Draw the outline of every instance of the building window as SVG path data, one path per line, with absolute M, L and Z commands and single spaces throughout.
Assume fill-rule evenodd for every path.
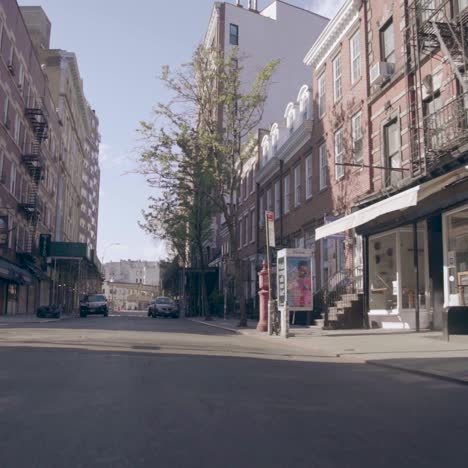
M 240 45 L 239 44 L 239 26 L 231 23 L 230 26 L 230 44 L 236 46 Z
M 251 223 L 251 225 L 250 240 L 252 244 L 255 240 L 255 233 L 256 229 L 255 220 L 255 211 L 253 208 L 250 213 Z
M 306 199 L 308 199 L 312 197 L 312 175 L 313 177 L 312 168 L 312 155 L 310 155 L 306 158 L 305 162 L 306 166 Z
M 20 115 L 18 114 L 16 114 L 15 119 L 14 136 L 14 140 L 17 145 L 19 145 L 20 135 L 21 126 Z
M 358 162 L 362 161 L 363 153 L 363 148 L 362 125 L 362 114 L 363 113 L 359 112 L 352 117 L 352 154 L 354 162 Z
M 280 215 L 280 204 L 281 200 L 280 187 L 280 182 L 279 180 L 275 182 L 275 205 L 274 209 L 275 215 L 275 219 L 279 219 Z
M 320 190 L 324 190 L 327 186 L 328 174 L 328 168 L 326 150 L 326 146 L 324 142 L 319 148 L 319 157 L 320 173 L 319 182 L 320 186 Z
M 247 213 L 244 217 L 244 231 L 245 229 L 244 238 L 244 245 L 246 245 L 248 244 L 249 236 L 249 217 Z
M 273 209 L 272 202 L 273 204 L 272 197 L 272 190 L 270 187 L 267 191 L 267 211 L 272 211 Z
M 289 174 L 284 177 L 284 212 L 285 214 L 289 212 L 290 189 L 290 179 Z
M 301 199 L 300 195 L 301 185 L 301 178 L 300 180 L 301 170 L 300 172 L 301 167 L 300 164 L 294 168 L 294 206 L 296 207 L 300 205 Z
M 325 90 L 325 73 L 323 73 L 318 79 L 318 112 L 319 118 L 323 117 L 323 116 L 325 112 L 326 99 Z
M 4 104 L 3 115 L 3 123 L 8 129 L 9 127 L 9 121 L 8 117 L 9 111 L 9 100 L 8 96 L 6 96 Z
M 341 129 L 334 133 L 335 167 L 335 175 L 337 180 L 342 178 L 344 176 L 343 155 L 343 133 Z
M 384 126 L 384 149 L 385 153 L 386 181 L 386 185 L 393 185 L 402 179 L 402 173 L 399 169 L 401 168 L 400 139 L 397 118 Z
M 354 84 L 361 76 L 361 68 L 360 45 L 360 31 L 358 31 L 350 38 L 350 46 L 351 68 L 351 83 Z
M 339 53 L 333 61 L 333 94 L 334 102 L 337 102 L 341 98 L 342 94 L 342 75 L 341 56 Z
M 381 28 L 380 33 L 381 57 L 382 61 L 391 63 L 395 63 L 395 49 L 394 30 L 392 18 Z
M 16 167 L 14 163 L 12 163 L 10 177 L 10 191 L 14 196 L 16 189 L 16 178 L 17 176 Z
M 259 210 L 258 217 L 259 215 L 258 222 L 260 227 L 263 227 L 264 223 L 265 212 L 264 205 L 264 194 L 261 194 L 259 200 Z

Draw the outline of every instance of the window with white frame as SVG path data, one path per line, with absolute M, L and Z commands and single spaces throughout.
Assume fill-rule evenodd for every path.
M 312 170 L 312 155 L 308 155 L 305 160 L 306 170 L 306 199 L 308 199 L 312 197 L 312 179 L 313 175 Z
M 395 63 L 395 47 L 394 30 L 393 19 L 391 19 L 381 28 L 380 33 L 381 57 L 382 61 L 390 63 Z
M 289 212 L 290 188 L 290 178 L 289 174 L 285 175 L 283 180 L 284 188 L 284 204 L 283 209 L 285 214 Z
M 319 180 L 320 190 L 324 190 L 327 186 L 328 180 L 328 167 L 326 151 L 326 146 L 324 142 L 319 148 L 319 163 L 320 169 Z
M 279 219 L 281 213 L 280 205 L 281 201 L 280 186 L 280 180 L 276 181 L 274 186 L 275 196 L 275 205 L 274 207 L 275 219 Z
M 300 97 L 299 106 L 300 113 L 302 117 L 303 120 L 307 120 L 310 116 L 309 117 L 310 96 L 309 90 L 308 89 L 304 89 Z
M 336 179 L 340 179 L 344 176 L 343 155 L 343 133 L 342 129 L 337 130 L 334 135 L 335 169 L 335 173 Z
M 13 162 L 11 166 L 10 179 L 10 191 L 14 196 L 16 189 L 16 182 L 17 172 L 16 167 L 14 163 Z
M 363 113 L 359 112 L 353 116 L 351 121 L 352 129 L 352 154 L 354 162 L 358 162 L 362 161 L 363 155 L 363 146 L 362 123 L 362 114 Z
M 361 76 L 361 67 L 360 44 L 360 30 L 354 33 L 350 40 L 350 49 L 351 71 L 351 83 L 354 84 Z
M 273 130 L 272 128 L 271 136 L 272 152 L 273 157 L 276 154 L 278 147 L 279 134 L 279 130 L 276 126 Z
M 342 71 L 341 58 L 341 54 L 338 54 L 333 61 L 333 94 L 334 102 L 337 102 L 341 98 L 342 94 Z
M 15 143 L 19 145 L 20 136 L 21 124 L 20 115 L 16 113 L 15 120 L 14 135 L 14 139 Z
M 254 166 L 251 170 L 250 175 L 250 193 L 253 194 L 255 190 L 255 168 Z
M 266 164 L 269 158 L 269 144 L 268 137 L 264 137 L 262 141 L 262 160 L 263 164 Z
M 301 172 L 301 168 L 300 164 L 294 168 L 294 206 L 296 207 L 300 205 L 301 201 Z
M 317 86 L 318 84 L 318 114 L 319 118 L 323 117 L 325 110 L 326 101 L 325 88 L 326 83 L 325 80 L 325 73 L 321 73 L 323 74 L 318 78 Z
M 286 124 L 290 134 L 294 132 L 294 128 L 295 112 L 294 107 L 291 105 L 290 105 L 286 115 Z
M 21 62 L 19 70 L 18 85 L 20 89 L 22 89 L 24 84 L 24 68 L 22 63 Z

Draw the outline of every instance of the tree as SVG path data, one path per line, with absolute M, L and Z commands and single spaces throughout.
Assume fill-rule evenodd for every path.
M 208 203 L 210 211 L 214 210 L 223 214 L 228 232 L 230 247 L 230 259 L 234 268 L 237 293 L 240 305 L 240 327 L 247 324 L 244 291 L 242 279 L 242 262 L 239 254 L 238 199 L 243 164 L 251 155 L 256 144 L 252 142 L 252 134 L 261 122 L 269 84 L 279 61 L 271 61 L 258 73 L 254 82 L 247 86 L 242 81 L 242 59 L 234 50 L 227 58 L 222 51 L 201 46 L 196 49 L 190 62 L 174 72 L 166 68 L 161 78 L 172 95 L 172 100 L 167 104 L 158 104 L 155 110 L 156 121 L 152 123 L 142 123 L 140 128 L 148 148 L 141 156 L 142 171 L 149 176 L 150 182 L 160 187 L 163 192 L 179 192 L 174 195 L 191 216 Z M 202 229 L 201 217 L 197 229 Z

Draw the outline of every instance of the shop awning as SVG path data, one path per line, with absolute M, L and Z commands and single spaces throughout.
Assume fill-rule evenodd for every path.
M 357 211 L 316 229 L 315 239 L 318 240 L 324 238 L 355 228 L 372 220 L 384 214 L 405 209 L 411 206 L 415 206 L 418 201 L 418 194 L 420 187 L 419 185 L 412 188 Z
M 12 282 L 19 284 L 32 284 L 33 280 L 31 275 L 27 271 L 22 269 L 11 263 L 4 260 L 0 259 L 0 279 L 6 280 Z
M 442 191 L 461 182 L 465 181 L 468 177 L 468 171 L 463 167 L 419 185 L 382 200 L 323 226 L 317 229 L 315 239 L 318 240 L 361 226 L 382 216 L 389 213 L 394 213 L 396 217 L 400 211 L 401 212 L 417 205 L 421 201 L 438 194 Z

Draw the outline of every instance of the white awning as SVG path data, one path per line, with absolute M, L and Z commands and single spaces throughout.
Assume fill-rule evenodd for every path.
M 355 228 L 368 222 L 384 214 L 405 209 L 409 207 L 417 205 L 418 199 L 418 193 L 421 186 L 417 186 L 378 202 L 344 217 L 316 229 L 315 239 L 318 240 L 342 232 Z

